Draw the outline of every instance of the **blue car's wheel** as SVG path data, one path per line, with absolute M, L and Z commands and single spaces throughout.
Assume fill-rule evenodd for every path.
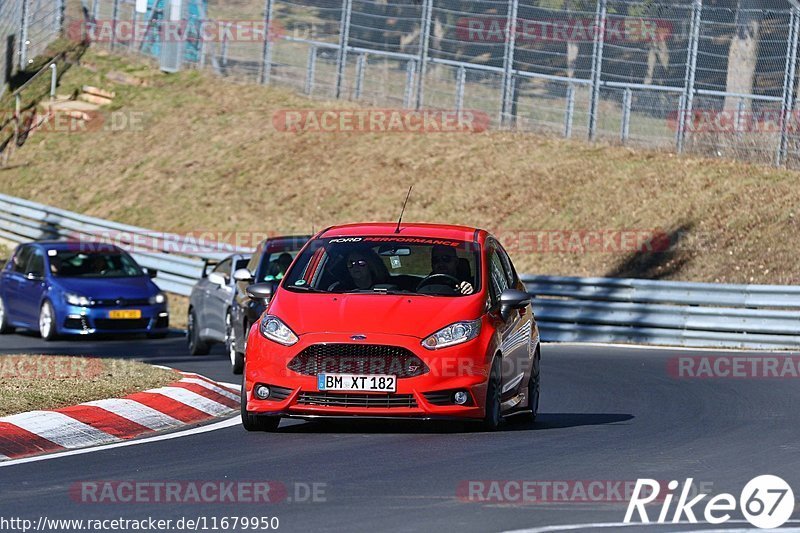
M 56 316 L 53 306 L 49 301 L 45 300 L 40 308 L 39 319 L 39 329 L 42 339 L 46 341 L 52 341 L 57 337 Z
M 5 305 L 1 297 L 0 300 L 0 334 L 5 334 L 14 332 L 14 328 L 9 325 L 8 318 L 6 311 Z

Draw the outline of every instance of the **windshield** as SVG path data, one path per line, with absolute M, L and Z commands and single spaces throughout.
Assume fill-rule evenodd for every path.
M 441 239 L 404 237 L 365 237 L 327 238 L 315 240 L 300 254 L 287 275 L 283 285 L 287 290 L 341 293 L 361 293 L 414 294 L 452 297 L 475 293 L 480 290 L 480 257 L 478 243 Z M 470 290 L 466 291 L 459 288 L 465 283 L 469 284 Z
M 62 277 L 92 277 L 113 278 L 145 276 L 143 271 L 131 257 L 124 252 L 94 252 L 67 250 L 48 250 L 51 273 L 55 276 Z

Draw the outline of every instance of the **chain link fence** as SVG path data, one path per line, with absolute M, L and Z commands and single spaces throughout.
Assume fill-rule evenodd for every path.
M 223 76 L 244 82 L 285 85 L 312 97 L 352 100 L 379 106 L 480 110 L 492 117 L 492 127 L 531 131 L 781 165 L 800 166 L 800 136 L 795 106 L 800 9 L 791 0 L 256 0 L 148 0 L 138 37 L 116 35 L 108 45 L 158 55 L 165 71 L 188 67 L 209 68 Z M 108 18 L 113 26 L 135 18 L 131 0 L 82 0 L 95 19 Z M 174 45 L 167 46 L 170 21 L 180 21 Z
M 64 18 L 65 0 L 0 0 L 0 95 L 4 92 L 15 73 L 26 68 L 32 63 L 35 57 L 43 53 L 49 44 L 61 34 Z

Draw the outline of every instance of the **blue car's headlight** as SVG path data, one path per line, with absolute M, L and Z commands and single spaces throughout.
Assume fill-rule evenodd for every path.
M 422 346 L 429 350 L 433 350 L 447 347 L 463 343 L 473 339 L 479 335 L 481 327 L 481 319 L 470 321 L 463 321 L 452 324 L 434 333 L 422 341 Z
M 265 315 L 260 322 L 259 328 L 261 333 L 265 338 L 286 346 L 294 345 L 299 340 L 292 330 L 277 317 L 273 315 Z
M 149 298 L 149 304 L 152 305 L 165 304 L 167 299 L 166 296 L 163 292 L 159 292 L 159 293 Z
M 64 298 L 67 304 L 75 306 L 84 307 L 88 307 L 93 305 L 93 301 L 89 298 L 75 293 L 64 293 Z

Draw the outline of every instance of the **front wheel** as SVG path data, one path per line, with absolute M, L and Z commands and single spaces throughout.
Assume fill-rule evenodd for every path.
M 527 419 L 531 422 L 535 422 L 537 418 L 540 398 L 540 352 L 538 347 L 534 356 L 533 365 L 527 391 L 530 411 Z
M 13 327 L 9 325 L 8 317 L 3 299 L 0 296 L 0 334 L 13 333 L 14 329 Z
M 501 412 L 501 392 L 502 388 L 501 363 L 499 356 L 493 362 L 490 376 L 487 385 L 487 394 L 485 408 L 485 415 L 482 425 L 484 430 L 489 431 L 496 431 L 502 423 L 503 419 Z
M 236 375 L 242 374 L 244 366 L 244 353 L 237 351 L 236 347 L 232 316 L 230 310 L 226 314 L 226 337 L 225 344 L 231 363 L 232 372 Z
M 252 432 L 271 432 L 276 431 L 280 423 L 281 417 L 277 416 L 254 415 L 247 411 L 247 397 L 245 383 L 243 378 L 240 396 L 241 408 L 240 406 L 242 424 L 245 430 Z
M 57 337 L 56 328 L 56 321 L 55 312 L 52 305 L 49 301 L 45 301 L 40 308 L 39 319 L 39 331 L 42 339 L 49 342 L 53 340 Z

